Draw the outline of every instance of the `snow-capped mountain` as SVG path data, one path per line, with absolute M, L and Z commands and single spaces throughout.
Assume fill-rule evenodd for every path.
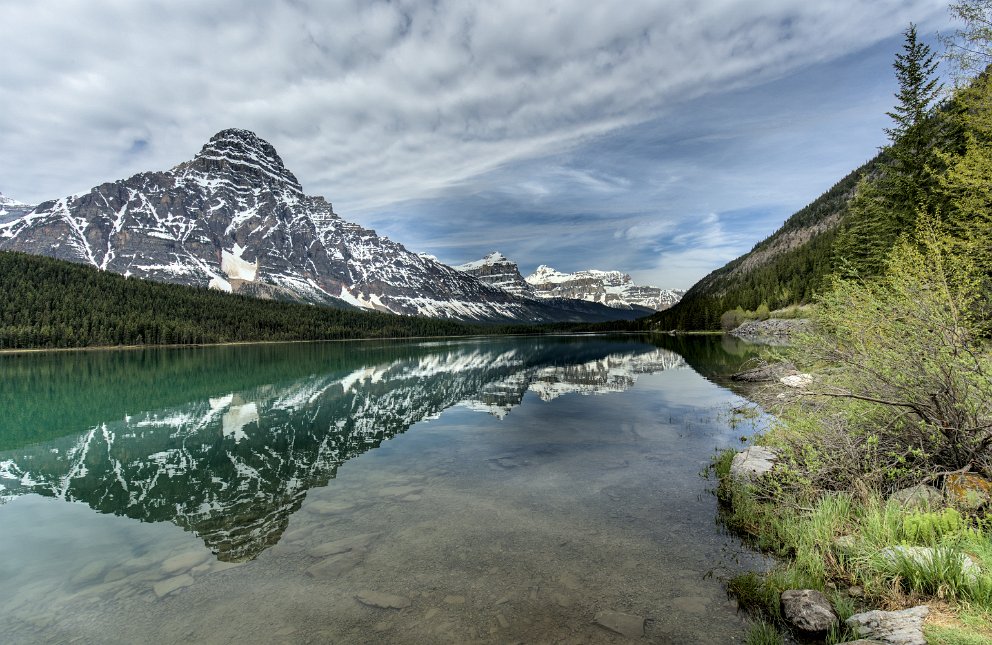
M 535 298 L 533 290 L 520 273 L 517 264 L 509 260 L 498 251 L 494 251 L 482 259 L 453 267 L 459 271 L 473 276 L 482 282 L 509 292 L 515 295 L 527 298 Z
M 166 171 L 140 173 L 128 179 L 102 184 L 84 194 L 48 201 L 0 224 L 0 248 L 60 258 L 139 278 L 214 288 L 261 297 L 366 308 L 403 314 L 474 320 L 520 320 L 524 321 L 603 320 L 625 317 L 610 310 L 525 300 L 414 252 L 368 229 L 341 219 L 323 197 L 305 195 L 300 184 L 270 144 L 246 130 L 230 129 L 216 134 L 193 159 Z
M 600 303 L 613 307 L 639 306 L 659 311 L 672 306 L 683 296 L 684 290 L 635 285 L 629 275 L 618 271 L 589 270 L 572 273 L 562 273 L 549 266 L 541 265 L 536 271 L 524 279 L 538 298 L 570 298 Z
M 327 485 L 343 462 L 375 448 L 420 420 L 433 418 L 449 407 L 460 405 L 502 417 L 519 405 L 528 390 L 546 401 L 568 394 L 603 394 L 631 389 L 638 375 L 685 367 L 684 359 L 672 352 L 644 345 L 626 346 L 613 342 L 590 343 L 578 351 L 553 339 L 536 339 L 528 343 L 436 343 L 367 362 L 354 353 L 343 357 L 323 347 L 336 361 L 314 356 L 301 366 L 297 356 L 272 356 L 298 377 L 275 383 L 262 376 L 249 387 L 232 391 L 223 389 L 231 378 L 221 361 L 203 359 L 197 373 L 219 390 L 178 404 L 134 410 L 119 418 L 94 419 L 69 435 L 0 453 L 0 503 L 28 493 L 86 503 L 95 510 L 150 522 L 171 522 L 196 534 L 224 561 L 248 561 L 279 541 L 293 513 L 300 509 L 310 489 Z M 116 362 L 114 375 L 124 376 L 129 367 Z M 273 374 L 284 372 L 269 364 Z M 60 418 L 75 419 L 69 412 Z
M 0 224 L 17 218 L 31 211 L 33 207 L 6 196 L 0 192 Z

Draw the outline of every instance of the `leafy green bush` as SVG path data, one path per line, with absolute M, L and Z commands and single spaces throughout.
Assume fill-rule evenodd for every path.
M 903 532 L 906 540 L 912 544 L 936 545 L 942 537 L 960 532 L 966 526 L 959 512 L 951 507 L 938 512 L 932 512 L 918 511 L 907 514 L 903 519 Z

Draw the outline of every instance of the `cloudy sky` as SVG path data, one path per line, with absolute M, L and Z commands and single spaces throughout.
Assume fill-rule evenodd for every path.
M 744 252 L 882 146 L 895 84 L 890 66 L 908 22 L 915 22 L 928 40 L 949 27 L 945 0 L 501 0 L 285 0 L 280 2 L 84 0 L 0 0 L 3 63 L 0 67 L 0 192 L 29 203 L 73 193 L 142 171 L 165 169 L 192 157 L 213 133 L 228 127 L 246 127 L 272 143 L 309 194 L 325 195 L 343 217 L 450 263 L 469 262 L 496 248 L 519 263 L 525 274 L 544 263 L 568 271 L 586 268 L 623 269 L 642 283 L 686 288 L 703 275 Z

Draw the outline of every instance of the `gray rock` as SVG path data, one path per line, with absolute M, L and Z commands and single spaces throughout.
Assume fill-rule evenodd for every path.
M 107 562 L 103 561 L 91 561 L 84 566 L 71 578 L 70 582 L 75 585 L 85 585 L 94 583 L 102 579 L 109 566 Z
M 187 573 L 164 580 L 155 584 L 153 588 L 157 597 L 161 598 L 182 588 L 190 586 L 194 583 L 194 579 L 191 575 Z
M 811 374 L 803 373 L 797 373 L 797 374 L 785 376 L 780 378 L 779 381 L 782 385 L 793 388 L 800 389 L 804 389 L 809 387 L 813 383 L 814 379 Z
M 188 570 L 204 562 L 209 558 L 210 554 L 207 550 L 201 548 L 199 549 L 190 550 L 167 559 L 162 564 L 162 571 L 166 574 L 173 574 Z
M 856 537 L 852 535 L 842 535 L 834 538 L 834 546 L 836 551 L 841 554 L 850 555 L 857 549 L 858 541 Z
M 778 319 L 773 318 L 761 321 L 757 320 L 745 322 L 729 333 L 735 336 L 754 342 L 762 342 L 772 344 L 781 344 L 773 341 L 787 341 L 796 334 L 808 331 L 812 325 L 808 319 Z
M 776 451 L 762 446 L 752 446 L 736 454 L 731 465 L 730 475 L 733 480 L 753 481 L 771 471 L 777 457 Z
M 926 645 L 927 641 L 923 633 L 923 623 L 929 612 L 929 607 L 922 605 L 913 608 L 899 611 L 889 612 L 877 610 L 856 614 L 847 619 L 846 624 L 857 632 L 859 636 L 890 645 Z
M 594 622 L 601 627 L 629 638 L 639 638 L 643 637 L 644 631 L 644 617 L 613 611 L 603 611 L 596 614 Z
M 373 591 L 364 591 L 356 594 L 355 598 L 362 604 L 373 607 L 387 609 L 402 609 L 410 606 L 412 602 L 408 598 L 398 595 Z
M 805 589 L 803 590 L 787 590 L 782 592 L 781 599 L 783 614 L 788 622 L 803 632 L 812 633 L 821 633 L 826 632 L 833 626 L 839 622 L 828 599 L 818 590 Z
M 789 362 L 782 362 L 768 364 L 736 373 L 731 376 L 731 380 L 747 382 L 768 382 L 775 381 L 785 376 L 793 375 L 798 373 L 798 371 L 793 363 Z
M 920 547 L 894 546 L 883 549 L 880 553 L 881 558 L 890 564 L 895 565 L 902 559 L 909 560 L 921 567 L 932 567 L 935 556 L 940 553 L 942 558 L 947 558 L 950 552 L 944 550 L 942 554 L 939 547 Z M 972 580 L 976 580 L 982 569 L 964 553 L 958 553 L 954 556 L 959 559 L 961 570 L 964 575 Z
M 321 558 L 352 551 L 363 550 L 367 550 L 371 544 L 380 534 L 378 533 L 371 533 L 358 535 L 320 544 L 308 549 L 309 555 Z
M 327 558 L 307 569 L 306 573 L 312 577 L 320 579 L 336 579 L 341 575 L 361 564 L 364 556 L 364 552 L 358 551 L 348 551 Z
M 896 503 L 901 507 L 906 509 L 933 508 L 941 505 L 943 501 L 943 496 L 940 490 L 924 484 L 919 484 L 911 487 L 898 490 L 891 494 L 888 500 Z

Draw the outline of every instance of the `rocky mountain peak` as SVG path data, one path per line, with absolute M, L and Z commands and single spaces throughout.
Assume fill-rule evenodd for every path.
M 493 251 L 481 259 L 453 267 L 458 271 L 471 275 L 484 283 L 497 287 L 514 295 L 525 297 L 533 297 L 530 287 L 524 280 L 519 271 L 517 264 L 511 261 L 498 251 Z
M 286 168 L 273 146 L 248 130 L 230 128 L 215 134 L 194 158 L 165 171 L 151 171 L 97 186 L 87 193 L 0 215 L 0 249 L 37 254 L 82 263 L 130 277 L 218 289 L 257 297 L 364 308 L 401 314 L 488 321 L 597 321 L 636 316 L 635 312 L 618 313 L 597 303 L 572 301 L 548 303 L 535 301 L 514 263 L 493 264 L 488 279 L 478 278 L 419 255 L 373 231 L 339 218 L 324 198 L 304 195 L 296 177 Z M 520 297 L 500 283 L 500 272 L 518 287 Z
M 206 143 L 192 161 L 181 164 L 174 169 L 181 178 L 208 180 L 218 174 L 229 175 L 240 181 L 247 179 L 253 188 L 269 188 L 284 189 L 303 197 L 302 187 L 294 174 L 285 167 L 281 158 L 272 145 L 249 130 L 230 128 L 218 132 Z

